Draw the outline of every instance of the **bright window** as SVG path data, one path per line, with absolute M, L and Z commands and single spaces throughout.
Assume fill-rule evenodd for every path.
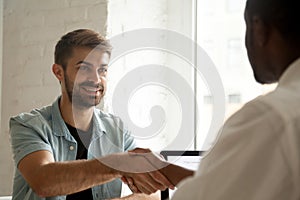
M 166 48 L 147 48 L 143 45 L 139 48 L 130 50 L 125 54 L 120 56 L 111 63 L 108 80 L 109 86 L 105 107 L 110 112 L 117 112 L 111 102 L 116 102 L 114 98 L 115 91 L 121 86 L 124 98 L 118 96 L 117 102 L 126 109 L 127 115 L 121 117 L 135 133 L 140 144 L 156 150 L 161 150 L 169 147 L 175 149 L 181 148 L 202 150 L 209 148 L 217 134 L 207 135 L 213 114 L 213 102 L 214 98 L 205 78 L 201 72 L 201 62 L 195 58 L 198 50 L 193 45 L 187 46 L 179 41 L 166 41 Z M 243 17 L 243 12 L 245 1 L 241 0 L 150 0 L 110 0 L 108 12 L 108 37 L 114 40 L 122 34 L 126 35 L 127 31 L 135 31 L 147 28 L 153 30 L 171 30 L 175 34 L 183 36 L 194 42 L 206 52 L 213 62 L 220 76 L 224 86 L 226 113 L 224 113 L 226 119 L 242 106 L 246 102 L 261 94 L 269 91 L 272 87 L 258 85 L 253 78 L 252 71 L 248 61 L 244 41 L 245 25 Z M 193 136 L 189 144 L 183 147 L 167 146 L 176 140 L 183 123 L 187 123 L 190 127 L 184 130 L 188 131 L 187 135 Z M 164 84 L 146 79 L 152 76 L 146 69 L 144 73 L 138 74 L 135 70 L 145 66 L 153 70 L 155 66 L 160 66 L 162 70 L 156 70 L 157 75 L 161 77 Z M 188 51 L 191 51 L 191 62 L 183 56 L 169 51 L 176 44 L 180 45 Z M 126 84 L 119 85 L 127 78 L 136 72 L 130 82 L 135 83 L 149 82 L 134 87 Z M 192 91 L 195 96 L 191 96 L 191 102 L 180 102 L 184 97 L 179 96 L 188 93 L 187 89 Z M 182 83 L 175 83 L 175 88 L 170 85 L 175 75 L 180 75 Z M 152 38 L 150 32 L 141 36 L 146 41 Z M 156 38 L 158 42 L 168 36 L 161 31 L 161 36 Z M 192 112 L 184 112 L 185 107 L 193 108 Z M 144 135 L 136 132 L 143 132 L 144 128 L 150 131 Z M 138 42 L 140 37 L 129 42 Z

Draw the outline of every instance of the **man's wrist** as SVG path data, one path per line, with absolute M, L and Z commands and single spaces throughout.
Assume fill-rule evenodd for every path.
M 106 174 L 115 178 L 121 178 L 123 176 L 121 171 L 118 170 L 108 165 L 107 165 L 104 163 L 99 159 L 95 159 L 95 162 L 97 162 L 103 170 L 102 169 L 101 175 L 103 175 L 103 171 L 105 175 Z M 111 156 L 110 154 L 109 156 Z

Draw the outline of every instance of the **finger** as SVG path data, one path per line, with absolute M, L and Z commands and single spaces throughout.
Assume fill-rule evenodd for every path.
M 149 195 L 157 191 L 150 186 L 146 184 L 136 184 L 135 187 L 137 187 L 138 190 L 142 193 Z
M 133 193 L 142 193 L 133 183 L 132 185 L 128 185 L 130 189 Z
M 140 191 L 144 193 L 149 194 L 156 192 L 158 189 L 158 187 L 152 186 L 156 184 L 156 181 L 147 173 L 143 174 L 135 174 L 133 178 L 134 178 L 134 184 Z
M 135 186 L 132 178 L 130 177 L 121 177 L 125 179 L 126 179 L 127 184 L 130 189 L 133 193 L 141 193 L 141 191 L 139 191 L 139 189 Z
M 124 177 L 121 177 L 121 179 L 123 183 L 128 185 L 128 181 L 126 177 L 122 176 Z
M 161 187 L 160 190 L 164 190 L 168 188 L 174 189 L 175 187 L 165 175 L 164 175 L 159 171 L 152 171 L 154 172 L 149 172 L 149 174 L 152 178 L 152 179 L 156 180 L 156 181 L 160 186 Z
M 148 181 L 148 184 L 153 188 L 157 190 L 164 190 L 169 187 L 169 185 L 165 185 L 161 183 L 157 178 L 156 180 L 156 177 L 160 177 L 154 173 L 156 172 L 150 172 L 152 173 L 148 173 L 149 177 L 150 177 L 150 181 Z
M 127 181 L 129 185 L 134 185 L 134 181 L 133 181 L 132 177 L 127 177 Z
M 164 190 L 167 188 L 175 189 L 174 185 L 160 172 L 158 171 L 154 171 L 146 174 L 141 174 L 137 180 L 143 180 L 138 183 L 143 185 L 145 189 L 146 186 L 149 191 L 154 192 L 158 190 Z

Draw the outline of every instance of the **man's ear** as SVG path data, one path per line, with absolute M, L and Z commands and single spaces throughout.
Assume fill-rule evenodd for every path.
M 269 27 L 259 16 L 255 15 L 254 15 L 252 19 L 252 26 L 254 41 L 256 42 L 258 46 L 262 47 L 266 45 L 269 39 Z
M 64 76 L 64 70 L 61 65 L 57 64 L 53 64 L 52 69 L 52 71 L 53 73 L 60 82 L 63 80 Z

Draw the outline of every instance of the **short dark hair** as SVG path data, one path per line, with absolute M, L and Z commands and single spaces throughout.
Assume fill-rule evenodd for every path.
M 61 65 L 65 71 L 67 64 L 67 60 L 72 56 L 73 50 L 74 48 L 79 47 L 87 47 L 92 49 L 95 48 L 100 48 L 110 56 L 111 54 L 111 50 L 112 48 L 108 40 L 106 39 L 100 34 L 94 31 L 87 29 L 79 29 L 68 33 L 61 37 L 61 38 L 57 43 L 55 47 L 55 51 L 54 55 L 55 59 L 55 63 Z
M 281 33 L 282 37 L 286 39 L 286 41 L 290 41 L 291 43 L 295 43 L 299 44 L 300 42 L 300 2 L 299 0 L 247 0 L 246 7 L 246 12 L 250 18 L 257 14 L 266 24 L 274 27 Z

